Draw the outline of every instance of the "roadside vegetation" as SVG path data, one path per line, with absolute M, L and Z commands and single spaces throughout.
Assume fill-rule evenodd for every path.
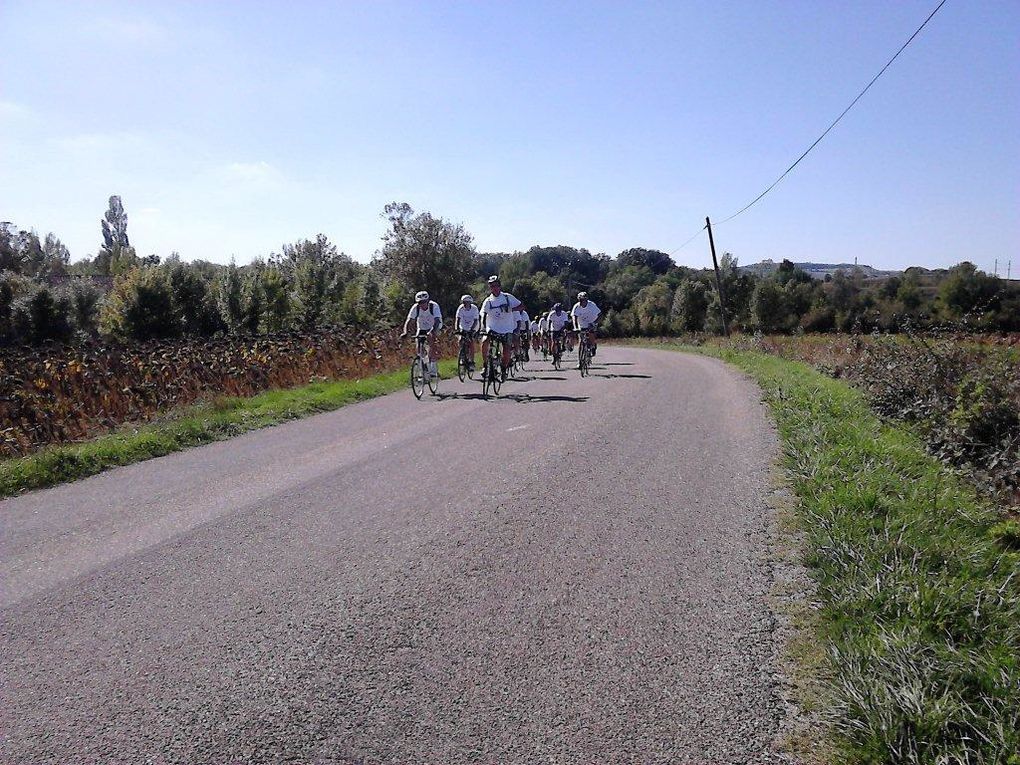
M 847 763 L 1020 763 L 1020 550 L 1015 522 L 927 451 L 911 430 L 883 422 L 873 411 L 865 394 L 802 363 L 760 351 L 708 344 L 697 349 L 736 365 L 757 379 L 776 418 L 785 448 L 785 463 L 799 502 L 799 520 L 808 541 L 807 564 L 818 586 L 820 639 L 829 649 L 823 674 L 828 696 L 823 706 Z
M 408 385 L 408 374 L 402 363 L 400 370 L 357 379 L 317 382 L 284 390 L 272 390 L 250 397 L 221 397 L 163 415 L 155 422 L 135 427 L 123 427 L 112 433 L 80 443 L 48 447 L 23 457 L 0 460 L 0 498 L 93 475 L 115 466 L 126 465 L 206 443 L 233 437 L 252 430 L 327 411 L 396 391 Z M 440 362 L 440 374 L 449 377 L 456 374 L 456 360 Z

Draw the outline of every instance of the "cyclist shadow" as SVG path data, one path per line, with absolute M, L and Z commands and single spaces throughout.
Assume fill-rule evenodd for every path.
M 612 372 L 600 373 L 593 371 L 591 375 L 593 377 L 598 377 L 610 379 L 611 378 L 638 379 L 652 379 L 652 375 L 642 374 L 637 374 L 615 373 Z
M 501 395 L 495 398 L 509 400 L 518 403 L 560 402 L 578 403 L 582 403 L 589 400 L 588 396 L 541 395 L 534 395 L 522 393 L 512 393 Z

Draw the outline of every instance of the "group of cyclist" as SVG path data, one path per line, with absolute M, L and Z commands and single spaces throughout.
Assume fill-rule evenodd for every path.
M 597 327 L 601 312 L 597 305 L 583 291 L 577 294 L 577 301 L 569 312 L 563 310 L 562 304 L 557 303 L 534 319 L 529 315 L 523 303 L 511 294 L 502 290 L 498 276 L 490 276 L 487 281 L 489 292 L 479 308 L 470 294 L 463 295 L 455 314 L 454 327 L 456 332 L 465 336 L 470 344 L 468 358 L 473 372 L 476 338 L 480 337 L 482 357 L 487 357 L 490 342 L 495 335 L 501 340 L 503 366 L 509 367 L 512 353 L 553 348 L 553 343 L 562 343 L 562 347 L 572 348 L 573 340 L 570 332 L 588 331 L 593 355 L 597 349 Z M 409 326 L 415 323 L 418 335 L 427 334 L 431 364 L 430 375 L 436 377 L 439 354 L 437 334 L 443 327 L 442 310 L 426 291 L 418 291 L 408 313 L 401 337 L 407 336 Z

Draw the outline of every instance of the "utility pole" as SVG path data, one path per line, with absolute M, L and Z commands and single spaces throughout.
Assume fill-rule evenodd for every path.
M 716 282 L 719 300 L 719 309 L 724 335 L 729 336 L 728 324 L 726 316 L 725 300 L 717 258 L 710 218 L 706 215 L 706 227 L 708 232 Z
M 998 277 L 998 270 L 997 272 L 998 266 L 998 259 L 996 258 L 994 262 L 994 269 L 993 273 L 996 278 Z

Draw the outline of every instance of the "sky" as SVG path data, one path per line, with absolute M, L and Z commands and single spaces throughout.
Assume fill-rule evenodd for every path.
M 678 250 L 711 217 L 720 221 L 756 197 L 825 129 L 934 8 L 938 0 L 759 0 L 644 2 L 481 1 L 67 2 L 0 0 L 0 28 L 5 30 L 0 69 L 0 220 L 60 236 L 75 258 L 93 254 L 101 242 L 99 222 L 111 193 L 123 198 L 131 241 L 139 253 L 245 263 L 322 231 L 355 260 L 369 261 L 384 234 L 383 205 L 396 200 L 465 226 L 482 252 L 510 252 L 536 245 L 568 244 L 611 255 L 638 246 L 670 251 L 681 265 L 711 264 L 705 235 Z M 717 247 L 747 264 L 763 259 L 867 263 L 880 268 L 944 267 L 966 259 L 991 272 L 995 258 L 1020 273 L 1020 7 L 1015 1 L 951 0 L 826 139 L 760 203 L 715 231 Z

